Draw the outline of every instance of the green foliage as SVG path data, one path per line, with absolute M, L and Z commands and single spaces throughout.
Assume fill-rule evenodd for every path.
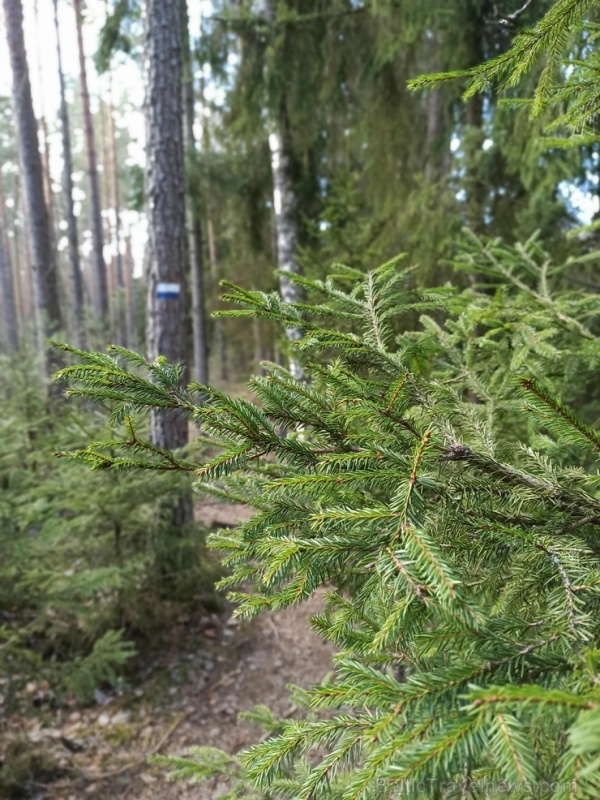
M 508 90 L 519 85 L 525 75 L 533 70 L 541 61 L 542 67 L 537 76 L 532 103 L 532 114 L 538 115 L 549 106 L 565 107 L 556 124 L 567 124 L 571 131 L 593 133 L 600 107 L 600 92 L 597 79 L 599 63 L 595 46 L 598 35 L 597 14 L 598 0 L 557 0 L 535 26 L 517 33 L 509 50 L 469 69 L 437 74 L 423 75 L 410 82 L 411 89 L 431 88 L 441 81 L 458 78 L 469 78 L 468 87 L 463 96 L 467 99 L 495 84 L 502 90 Z
M 302 602 L 322 586 L 327 590 L 326 606 L 311 624 L 338 648 L 334 677 L 308 693 L 315 716 L 272 724 L 270 737 L 240 755 L 243 776 L 257 791 L 284 798 L 376 798 L 393 795 L 407 781 L 429 781 L 434 796 L 452 796 L 441 784 L 491 798 L 500 781 L 511 781 L 513 797 L 546 796 L 545 782 L 561 782 L 564 797 L 597 797 L 599 777 L 595 728 L 600 700 L 597 687 L 600 587 L 597 405 L 585 394 L 597 392 L 600 296 L 562 288 L 577 272 L 577 260 L 553 266 L 535 239 L 515 248 L 471 237 L 456 261 L 485 282 L 462 293 L 446 289 L 418 293 L 410 287 L 410 273 L 394 261 L 365 276 L 342 266 L 329 281 L 301 280 L 308 301 L 289 306 L 277 296 L 227 286 L 238 315 L 253 315 L 303 330 L 296 348 L 309 382 L 299 382 L 273 363 L 249 383 L 258 402 L 232 398 L 207 386 L 179 390 L 175 369 L 138 361 L 150 379 L 118 378 L 120 359 L 135 360 L 135 355 L 113 349 L 113 357 L 78 353 L 81 363 L 60 373 L 75 382 L 75 392 L 103 402 L 110 396 L 115 419 L 152 405 L 164 392 L 199 425 L 202 435 L 221 451 L 206 464 L 193 466 L 200 490 L 254 507 L 255 515 L 236 530 L 213 534 L 212 544 L 223 552 L 230 574 L 222 581 L 244 617 Z M 127 436 L 72 453 L 73 458 L 111 471 L 166 464 L 169 458 L 138 439 L 133 421 L 127 421 Z M 204 777 L 212 756 L 204 751 L 172 765 L 180 776 Z M 213 774 L 240 768 L 218 755 Z M 405 328 L 414 315 L 421 315 L 414 332 Z M 174 456 L 173 468 L 191 469 Z
M 0 375 L 0 396 L 3 410 L 0 443 L 0 670 L 9 711 L 27 682 L 48 683 L 55 694 L 73 693 L 79 700 L 88 700 L 97 686 L 116 684 L 136 649 L 134 644 L 146 644 L 161 617 L 161 593 L 183 601 L 191 585 L 199 581 L 201 539 L 194 531 L 176 536 L 157 512 L 157 503 L 180 492 L 182 479 L 170 474 L 150 478 L 142 473 L 125 483 L 111 471 L 81 472 L 69 458 L 55 459 L 53 451 L 77 449 L 91 438 L 102 438 L 106 443 L 114 433 L 105 414 L 80 402 L 47 410 L 43 385 L 35 379 L 37 364 L 25 357 L 19 364 L 3 359 Z M 172 587 L 174 571 L 179 577 Z
M 140 36 L 140 32 L 136 28 L 136 22 L 138 28 L 141 15 L 141 8 L 138 0 L 115 0 L 110 10 L 101 32 L 98 50 L 95 56 L 95 65 L 100 75 L 108 70 L 114 52 L 121 52 L 131 56 L 135 38 Z
M 172 757 L 154 756 L 149 759 L 151 763 L 167 767 L 169 771 L 169 779 L 174 781 L 183 780 L 192 783 L 201 783 L 210 778 L 218 777 L 230 787 L 220 795 L 221 800 L 236 800 L 241 797 L 250 800 L 265 798 L 264 794 L 253 791 L 244 775 L 243 769 L 238 759 L 212 747 L 194 747 L 190 749 L 188 757 Z

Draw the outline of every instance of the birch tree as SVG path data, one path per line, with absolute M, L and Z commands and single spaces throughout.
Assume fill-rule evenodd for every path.
M 299 274 L 300 270 L 297 254 L 298 250 L 298 203 L 293 178 L 293 149 L 285 96 L 283 92 L 272 103 L 269 125 L 269 142 L 273 187 L 273 201 L 277 259 L 278 268 L 280 272 L 279 283 L 281 297 L 285 302 L 294 303 L 300 300 L 299 288 L 289 276 Z M 276 0 L 254 0 L 254 13 L 258 19 L 263 21 L 268 31 L 272 31 L 277 21 Z M 290 370 L 297 379 L 303 378 L 303 370 L 296 358 L 290 357 Z M 295 328 L 286 328 L 286 335 L 292 343 L 300 338 L 300 331 Z
M 48 211 L 44 195 L 44 185 L 42 164 L 39 146 L 37 125 L 33 107 L 28 65 L 23 32 L 23 10 L 21 0 L 3 0 L 6 34 L 12 72 L 12 97 L 25 213 L 30 255 L 34 280 L 35 308 L 39 335 L 44 337 L 53 335 L 63 327 L 63 320 L 61 312 L 57 265 L 52 247 Z

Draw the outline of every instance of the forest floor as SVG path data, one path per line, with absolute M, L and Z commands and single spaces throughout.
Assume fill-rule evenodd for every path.
M 219 613 L 207 613 L 203 608 L 181 620 L 169 631 L 163 651 L 148 658 L 137 679 L 120 694 L 97 693 L 97 704 L 83 709 L 76 706 L 46 711 L 19 723 L 18 736 L 39 745 L 47 761 L 48 780 L 37 775 L 28 795 L 36 800 L 102 800 L 109 798 L 116 800 L 216 800 L 226 787 L 217 781 L 195 785 L 168 782 L 165 768 L 148 763 L 148 754 L 183 755 L 192 746 L 213 746 L 233 754 L 265 737 L 265 731 L 253 722 L 238 719 L 238 713 L 263 703 L 279 718 L 297 713 L 286 687 L 291 683 L 305 688 L 322 680 L 331 669 L 332 648 L 311 630 L 308 619 L 323 608 L 323 597 L 318 594 L 301 606 L 275 613 L 266 613 L 246 623 L 232 619 L 230 607 Z M 245 510 L 222 506 L 204 506 L 201 513 L 208 524 L 230 525 Z

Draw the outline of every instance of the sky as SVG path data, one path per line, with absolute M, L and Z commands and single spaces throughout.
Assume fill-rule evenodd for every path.
M 52 0 L 23 0 L 25 41 L 36 116 L 45 115 L 51 132 L 50 137 L 51 171 L 56 190 L 61 191 L 62 157 L 62 146 L 58 115 L 60 102 L 53 4 Z M 113 80 L 115 105 L 119 106 L 125 97 L 129 102 L 126 119 L 117 120 L 117 137 L 119 126 L 126 125 L 132 141 L 127 158 L 128 163 L 143 165 L 145 132 L 143 110 L 144 89 L 142 76 L 138 67 L 130 59 L 114 59 Z M 97 98 L 100 93 L 107 94 L 107 76 L 97 76 L 92 57 L 97 47 L 99 32 L 105 20 L 106 10 L 105 0 L 88 0 L 86 5 L 84 30 L 84 47 L 87 57 L 87 72 L 92 108 L 97 107 Z M 70 2 L 59 0 L 59 21 L 61 37 L 63 69 L 69 85 L 79 88 L 79 64 L 74 10 Z M 124 212 L 123 228 L 131 237 L 136 274 L 141 274 L 146 236 L 146 224 L 143 215 L 133 212 Z M 5 38 L 4 22 L 0 14 L 0 95 L 10 95 L 12 78 Z M 81 231 L 81 247 L 84 255 L 89 255 L 92 245 L 90 231 Z M 105 242 L 105 256 L 108 260 L 115 251 L 114 242 Z M 73 139 L 74 148 L 83 143 L 83 134 L 75 132 Z M 67 245 L 66 238 L 58 243 L 63 250 Z M 76 202 L 76 214 L 79 210 L 80 202 Z
M 61 138 L 58 127 L 59 91 L 53 6 L 53 0 L 23 0 L 25 37 L 35 110 L 39 117 L 43 112 L 51 129 L 50 144 L 52 177 L 59 193 L 62 173 Z M 143 110 L 144 92 L 143 77 L 138 64 L 124 55 L 113 58 L 113 83 L 116 107 L 123 108 L 126 99 L 126 112 L 117 122 L 117 136 L 119 127 L 126 127 L 131 141 L 128 148 L 127 165 L 144 165 L 145 126 Z M 99 94 L 107 94 L 107 76 L 97 76 L 92 57 L 98 44 L 100 30 L 106 17 L 106 0 L 88 0 L 85 4 L 84 45 L 87 56 L 87 70 L 92 106 Z M 78 89 L 79 66 L 74 12 L 71 0 L 59 0 L 59 18 L 64 73 Z M 147 237 L 146 215 L 127 210 L 123 215 L 123 228 L 131 236 L 136 275 L 141 274 Z M 598 207 L 598 197 L 583 192 L 573 185 L 565 183 L 561 190 L 579 216 L 582 224 L 590 222 Z M 0 95 L 10 95 L 12 77 L 5 40 L 4 22 L 0 13 Z M 212 9 L 211 0 L 190 0 L 189 5 L 190 27 L 193 37 L 199 32 L 201 15 L 209 16 Z M 82 251 L 86 256 L 91 250 L 91 231 L 81 231 Z M 114 253 L 115 243 L 107 242 L 105 250 L 107 259 Z M 83 145 L 83 135 L 81 131 L 74 138 L 74 144 Z M 205 91 L 211 94 L 210 76 L 205 76 L 208 80 Z M 453 148 L 460 147 L 460 140 L 455 139 L 452 143 Z M 61 240 L 60 246 L 65 249 L 67 240 Z M 35 10 L 37 5 L 37 25 Z
M 60 191 L 62 168 L 62 145 L 58 119 L 60 100 L 56 47 L 53 0 L 23 0 L 25 39 L 35 111 L 38 118 L 44 113 L 50 128 L 51 173 L 56 190 Z M 128 149 L 127 164 L 144 166 L 145 126 L 143 110 L 144 94 L 143 76 L 138 65 L 124 55 L 113 58 L 113 86 L 115 106 L 122 108 L 126 100 L 126 114 L 117 120 L 117 137 L 119 127 L 126 127 L 131 141 Z M 100 30 L 106 18 L 106 0 L 86 0 L 85 6 L 84 47 L 87 58 L 87 74 L 93 110 L 99 95 L 108 93 L 108 78 L 97 75 L 92 57 L 97 48 Z M 74 11 L 71 0 L 58 0 L 63 68 L 68 84 L 79 89 L 79 62 Z M 123 215 L 123 227 L 131 236 L 136 275 L 141 274 L 147 235 L 145 215 L 126 210 Z M 12 77 L 6 44 L 3 16 L 0 13 L 0 96 L 10 96 Z M 200 29 L 201 14 L 210 14 L 211 0 L 197 0 L 190 3 L 190 29 L 195 32 Z M 91 231 L 82 231 L 82 252 L 87 256 L 91 250 Z M 109 259 L 115 248 L 114 243 L 106 242 L 105 257 Z M 83 144 L 83 132 L 73 137 L 74 146 Z M 67 244 L 65 239 L 60 242 L 60 248 L 66 248 Z

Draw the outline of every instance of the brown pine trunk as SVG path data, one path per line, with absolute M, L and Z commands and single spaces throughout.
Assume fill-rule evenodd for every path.
M 109 307 L 107 273 L 103 250 L 103 227 L 95 139 L 93 121 L 91 112 L 83 40 L 83 29 L 82 6 L 81 0 L 73 0 L 75 12 L 79 55 L 81 91 L 84 120 L 84 130 L 87 155 L 90 198 L 92 238 L 93 246 L 92 259 L 93 281 L 93 307 L 104 331 L 108 328 Z
M 487 194 L 486 186 L 482 174 L 481 154 L 485 136 L 483 125 L 483 94 L 477 93 L 467 101 L 466 107 L 465 130 L 464 134 L 465 142 L 465 169 L 467 204 L 467 225 L 479 236 L 485 232 L 485 210 Z M 471 63 L 475 66 L 481 64 L 485 59 L 485 35 L 486 21 L 478 5 L 471 1 L 468 5 L 470 10 Z
M 38 79 L 38 84 L 41 101 L 41 113 L 39 121 L 43 137 L 43 148 L 42 152 L 43 156 L 44 186 L 50 226 L 53 247 L 56 247 L 56 233 L 54 207 L 54 195 L 52 187 L 50 146 L 49 131 L 45 111 L 45 91 L 42 64 L 40 53 L 42 49 L 42 38 L 40 32 L 38 10 L 38 2 L 35 0 L 34 5 L 34 11 L 37 55 Z
M 111 202 L 113 210 L 113 230 L 115 257 L 115 280 L 116 284 L 115 309 L 116 332 L 117 342 L 126 347 L 130 347 L 130 338 L 127 323 L 124 270 L 121 249 L 122 236 L 119 182 L 119 172 L 115 115 L 113 95 L 113 80 L 111 66 L 108 66 L 108 131 L 110 158 L 111 184 Z
M 125 269 L 127 326 L 129 347 L 134 350 L 137 346 L 137 309 L 134 274 L 134 261 L 131 246 L 131 235 L 125 234 L 125 257 L 124 261 Z
M 2 301 L 2 317 L 4 332 L 4 337 L 9 354 L 13 354 L 17 351 L 19 343 L 19 324 L 12 266 L 8 246 L 8 241 L 1 214 L 0 217 L 0 293 Z
M 34 299 L 33 279 L 25 214 L 23 195 L 18 176 L 15 185 L 15 206 L 17 210 L 14 221 L 14 258 L 19 284 L 21 288 L 21 319 L 32 322 L 36 326 L 35 318 L 36 314 Z
M 65 81 L 62 63 L 62 50 L 60 40 L 60 34 L 58 12 L 58 0 L 54 0 L 54 16 L 56 35 L 58 72 L 60 92 L 60 116 L 63 150 L 63 191 L 67 228 L 68 250 L 70 269 L 70 285 L 71 311 L 73 316 L 76 340 L 79 347 L 85 349 L 86 345 L 84 289 L 79 253 L 77 222 L 74 211 L 73 188 L 73 167 L 71 141 Z
M 214 341 L 219 367 L 219 373 L 222 382 L 226 383 L 229 379 L 229 375 L 226 342 L 223 327 L 222 320 L 217 317 L 213 321 Z M 207 226 L 211 279 L 213 287 L 217 287 L 219 282 L 219 269 L 213 218 L 213 211 L 209 200 L 207 211 Z M 207 194 L 209 194 L 209 188 L 207 185 Z
M 18 256 L 14 258 L 12 253 L 17 253 L 17 246 L 16 225 L 14 228 L 14 251 L 11 251 L 11 242 L 8 236 L 8 228 L 6 204 L 1 172 L 0 174 L 0 228 L 1 232 L 0 241 L 0 247 L 3 243 L 4 248 L 11 270 L 11 277 L 13 289 L 15 314 L 16 320 L 17 338 L 20 331 L 23 317 L 22 306 L 22 296 L 20 284 L 20 278 Z
M 444 101 L 445 93 L 444 85 L 440 85 L 428 92 L 426 96 L 427 125 L 426 140 L 427 162 L 425 172 L 428 181 L 435 182 L 441 179 L 448 173 L 451 163 L 448 137 L 447 132 L 447 113 Z M 429 71 L 433 73 L 442 72 L 444 68 L 439 52 L 442 35 L 440 31 L 430 32 L 430 38 L 428 42 L 429 60 Z
M 58 276 L 55 255 L 52 249 L 48 211 L 45 200 L 42 163 L 39 150 L 38 133 L 33 107 L 28 67 L 23 34 L 23 14 L 21 0 L 3 0 L 7 41 L 13 77 L 13 105 L 27 225 L 29 248 L 34 277 L 35 303 L 39 332 L 44 339 L 57 333 L 63 326 L 59 295 Z M 48 365 L 51 370 L 54 365 L 50 356 Z
M 206 221 L 211 284 L 214 291 L 219 285 L 219 268 L 214 221 L 214 208 L 211 198 L 211 188 L 208 175 L 205 175 Z M 212 327 L 213 333 L 213 340 L 219 367 L 219 376 L 224 383 L 228 382 L 229 375 L 226 342 L 223 323 L 222 319 L 217 317 L 213 321 Z M 206 158 L 211 154 L 211 136 L 209 120 L 204 118 L 203 125 L 203 147 Z M 201 82 L 201 101 L 204 102 L 204 86 Z
M 178 2 L 165 3 L 160 0 L 147 0 L 147 38 L 148 80 L 146 104 L 148 117 L 147 170 L 147 203 L 151 252 L 148 279 L 148 355 L 152 360 L 161 355 L 176 363 L 185 363 L 184 242 L 184 185 L 182 107 L 182 51 L 180 6 Z M 152 434 L 154 444 L 167 448 L 182 447 L 187 441 L 187 422 L 177 416 L 161 415 L 153 419 Z
M 194 376 L 197 381 L 204 385 L 208 385 L 208 353 L 202 247 L 202 234 L 197 199 L 188 195 L 186 211 L 191 284 Z M 183 88 L 184 94 L 185 135 L 188 158 L 195 165 L 197 160 L 197 149 L 194 131 L 194 88 L 191 47 L 189 38 L 189 24 L 186 0 L 181 0 L 184 72 Z
M 147 0 L 146 9 L 148 74 L 146 103 L 148 140 L 147 145 L 147 203 L 151 251 L 147 287 L 147 347 L 150 360 L 164 355 L 171 362 L 186 363 L 184 276 L 185 197 L 184 188 L 184 154 L 182 120 L 183 60 L 182 46 L 181 1 Z M 151 439 L 154 444 L 170 450 L 182 447 L 188 442 L 188 420 L 176 411 L 153 415 L 151 421 Z M 180 526 L 192 520 L 194 514 L 190 495 L 181 499 L 171 516 L 173 523 Z

